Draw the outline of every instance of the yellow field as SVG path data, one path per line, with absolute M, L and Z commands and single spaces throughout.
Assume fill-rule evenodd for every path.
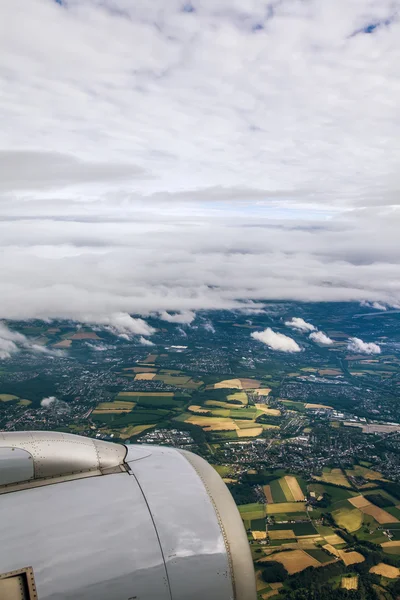
M 281 415 L 281 411 L 278 409 L 269 408 L 269 407 L 264 404 L 260 404 L 258 403 L 254 405 L 256 406 L 256 408 L 266 414 L 272 416 L 279 416 Z
M 106 413 L 115 414 L 120 414 L 124 413 L 129 412 L 135 407 L 136 403 L 127 401 L 117 401 L 113 402 L 103 402 L 98 404 L 92 414 L 102 414 Z
M 20 405 L 27 406 L 31 404 L 32 402 L 30 400 L 24 399 L 20 399 L 22 400 L 19 400 L 18 404 Z
M 332 409 L 332 407 L 327 405 L 310 403 L 306 403 L 305 405 L 305 409 Z
M 153 392 L 133 391 L 124 391 L 119 393 L 117 397 L 120 396 L 127 396 L 129 397 L 142 396 L 153 397 L 151 396 L 166 397 L 171 397 L 175 394 L 172 392 Z
M 271 491 L 270 485 L 264 485 L 263 488 L 264 494 L 268 503 L 271 504 L 273 503 L 273 499 Z
M 192 405 L 188 407 L 188 410 L 192 412 L 202 413 L 206 413 L 209 412 L 208 410 L 203 408 L 203 407 L 196 405 Z
M 271 530 L 273 531 L 269 531 L 269 535 L 270 539 L 276 540 L 277 539 L 290 539 L 294 538 L 295 539 L 296 537 L 293 530 Z
M 346 474 L 352 476 L 360 476 L 368 480 L 385 480 L 381 473 L 367 468 L 360 465 L 356 465 L 353 470 L 346 470 Z
M 352 498 L 349 498 L 349 502 L 354 506 L 357 508 L 361 508 L 365 506 L 367 506 L 371 504 L 364 496 L 360 495 Z
M 360 509 L 340 508 L 332 512 L 332 515 L 337 524 L 345 529 L 350 533 L 358 530 L 362 526 L 363 518 L 363 514 Z
M 301 489 L 297 480 L 294 476 L 285 476 L 284 478 L 295 501 L 304 501 L 304 495 Z
M 234 405 L 228 402 L 212 400 L 207 400 L 204 405 L 217 408 L 233 409 L 240 408 L 238 405 Z
M 391 541 L 384 542 L 380 545 L 384 548 L 400 548 L 400 540 L 389 540 Z
M 340 556 L 339 552 L 335 547 L 330 544 L 326 544 L 322 546 L 324 547 L 323 548 L 331 554 L 339 558 Z
M 331 535 L 324 536 L 324 538 L 329 545 L 336 545 L 345 543 L 344 541 L 339 535 L 335 534 L 331 534 Z
M 277 561 L 282 563 L 290 575 L 301 571 L 310 566 L 317 567 L 322 564 L 302 550 L 291 550 L 286 552 L 276 553 L 269 557 L 260 560 L 260 563 L 270 561 Z
M 386 577 L 392 579 L 398 578 L 400 575 L 400 569 L 397 567 L 391 566 L 384 563 L 379 563 L 371 568 L 369 572 L 372 573 Z
M 350 483 L 342 472 L 340 468 L 336 468 L 331 470 L 331 472 L 323 472 L 321 477 L 315 477 L 315 479 L 329 483 L 346 487 L 351 487 Z
M 254 393 L 261 396 L 268 396 L 271 391 L 271 388 L 260 388 L 256 389 L 252 392 Z
M 156 377 L 156 373 L 150 373 L 142 372 L 144 373 L 140 373 L 136 374 L 135 379 L 136 380 L 152 380 Z
M 252 531 L 252 535 L 255 540 L 261 540 L 266 539 L 266 532 L 264 531 Z
M 346 552 L 342 550 L 339 550 L 339 556 L 346 566 L 348 566 L 354 564 L 363 562 L 365 559 L 363 555 L 355 551 Z
M 341 588 L 343 589 L 356 590 L 358 589 L 358 575 L 354 575 L 356 576 L 348 577 L 342 577 L 341 582 Z
M 8 402 L 9 401 L 18 399 L 20 397 L 10 394 L 0 394 L 0 401 L 4 402 Z
M 155 426 L 154 424 L 148 424 L 144 425 L 132 425 L 122 429 L 119 432 L 119 437 L 122 439 L 127 439 L 134 435 L 137 435 L 141 433 L 147 429 L 149 429 Z
M 261 434 L 264 428 L 260 427 L 254 427 L 252 428 L 238 429 L 237 432 L 237 436 L 240 437 L 255 437 Z
M 243 389 L 255 390 L 256 388 L 260 388 L 260 381 L 254 379 L 242 378 L 240 380 Z
M 72 345 L 72 341 L 71 339 L 67 339 L 53 345 L 54 348 L 68 348 Z
M 266 510 L 267 514 L 293 513 L 300 512 L 305 512 L 305 502 L 287 502 L 285 503 L 275 503 L 270 505 L 266 505 Z
M 223 380 L 213 385 L 214 389 L 230 389 L 234 388 L 238 389 L 242 389 L 242 384 L 240 380 L 241 379 L 231 379 L 229 380 Z
M 247 405 L 248 403 L 248 398 L 246 393 L 244 392 L 236 392 L 238 393 L 234 393 L 227 396 L 227 400 L 230 401 L 238 401 L 242 403 L 243 405 Z
M 386 511 L 376 506 L 360 495 L 349 499 L 349 502 L 361 510 L 362 512 L 371 516 L 380 524 L 398 522 L 398 519 Z
M 130 367 L 122 369 L 125 371 L 132 371 L 135 373 L 154 373 L 157 371 L 156 368 L 152 367 Z

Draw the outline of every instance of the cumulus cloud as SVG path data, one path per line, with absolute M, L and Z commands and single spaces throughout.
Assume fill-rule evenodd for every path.
M 34 343 L 24 335 L 8 328 L 6 324 L 0 321 L 0 359 L 4 360 L 23 349 L 39 354 L 46 354 L 50 356 L 62 356 L 64 355 L 63 351 L 50 349 Z
M 290 337 L 285 335 L 278 332 L 274 332 L 271 328 L 268 328 L 263 331 L 255 332 L 251 332 L 251 337 L 267 345 L 270 349 L 290 353 L 300 352 L 301 350 L 300 346 Z
M 316 330 L 316 326 L 315 328 L 311 323 L 306 322 L 303 318 L 294 317 L 289 321 L 285 321 L 285 325 L 294 329 L 296 329 L 303 332 L 314 331 Z
M 150 340 L 141 336 L 139 339 L 140 344 L 147 346 L 154 346 L 154 343 Z
M 387 310 L 387 306 L 385 304 L 378 302 L 369 302 L 363 301 L 365 302 L 361 302 L 361 305 L 366 307 L 368 308 L 372 308 L 379 311 L 385 311 Z
M 203 326 L 205 330 L 213 334 L 215 334 L 215 328 L 212 323 L 211 321 L 206 321 L 208 322 L 203 323 Z
M 324 2 L 276 2 L 267 15 L 264 3 L 197 0 L 194 11 L 183 10 L 181 1 L 71 0 L 64 2 L 1 2 L 0 68 L 2 141 L 0 160 L 0 279 L 2 283 L 0 318 L 62 318 L 107 325 L 122 336 L 150 336 L 148 325 L 127 323 L 129 315 L 186 314 L 204 309 L 237 309 L 254 315 L 263 300 L 364 301 L 394 305 L 400 302 L 399 188 L 400 132 L 398 65 L 400 20 L 393 18 L 393 0 L 328 0 Z M 15 26 L 15 14 L 24 16 L 24 28 Z
M 152 335 L 155 331 L 155 329 L 149 325 L 142 318 L 132 318 L 129 314 L 120 312 L 122 313 L 114 313 L 109 316 L 87 316 L 83 317 L 84 321 L 89 323 L 92 322 L 99 324 L 107 325 L 112 332 L 126 339 L 129 334 L 147 336 Z
M 57 398 L 54 396 L 50 396 L 42 399 L 40 404 L 43 408 L 47 408 L 52 405 L 53 405 L 57 402 Z
M 368 355 L 377 354 L 381 354 L 381 349 L 379 345 L 373 342 L 369 343 L 365 342 L 359 338 L 354 337 L 349 339 L 347 349 L 355 353 L 368 354 Z
M 315 331 L 317 332 L 312 332 L 309 336 L 310 339 L 319 344 L 328 346 L 333 344 L 333 340 L 321 331 Z
M 196 316 L 193 311 L 183 311 L 175 314 L 171 314 L 166 311 L 162 311 L 159 316 L 160 319 L 171 323 L 190 324 L 194 320 Z

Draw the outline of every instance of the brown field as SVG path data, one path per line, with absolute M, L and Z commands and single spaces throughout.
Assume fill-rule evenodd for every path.
M 301 571 L 310 566 L 317 567 L 321 564 L 315 559 L 302 550 L 292 550 L 286 552 L 276 553 L 269 557 L 260 560 L 260 563 L 264 562 L 271 561 L 271 560 L 281 562 L 287 570 L 290 575 Z
M 318 371 L 319 375 L 323 376 L 326 375 L 331 375 L 333 376 L 340 375 L 343 373 L 339 370 L 335 369 L 322 369 Z
M 392 579 L 398 578 L 400 575 L 400 569 L 397 567 L 391 566 L 384 563 L 379 563 L 371 568 L 368 572 L 372 573 L 386 577 Z
M 254 393 L 261 396 L 268 396 L 271 391 L 271 388 L 257 388 L 259 389 L 254 389 L 253 393 Z
M 360 495 L 352 498 L 349 498 L 349 502 L 354 506 L 358 508 L 362 508 L 371 504 L 364 496 Z
M 331 554 L 339 558 L 340 556 L 339 552 L 335 547 L 330 544 L 326 544 L 322 546 L 324 547 L 323 548 Z
M 257 380 L 251 379 L 241 378 L 243 379 L 240 379 L 242 389 L 246 390 L 248 389 L 255 390 L 256 388 L 260 388 L 260 386 L 261 382 Z
M 346 543 L 344 541 L 339 535 L 335 534 L 331 534 L 331 535 L 324 536 L 324 537 L 326 541 L 329 545 L 334 545 Z
M 321 477 L 315 477 L 315 479 L 322 481 L 327 481 L 325 482 L 340 485 L 346 487 L 352 487 L 346 477 L 339 468 L 335 468 L 328 472 L 323 472 Z
M 255 428 L 238 429 L 237 432 L 237 436 L 240 437 L 255 437 L 261 434 L 264 428 L 260 427 L 253 427 Z
M 255 404 L 256 408 L 264 413 L 268 415 L 275 416 L 279 416 L 281 415 L 281 411 L 278 409 L 269 408 L 269 407 L 264 404 Z
M 280 429 L 280 427 L 279 425 L 275 425 L 265 424 L 263 422 L 262 427 L 264 430 L 271 429 Z
M 270 539 L 276 540 L 276 539 L 280 540 L 281 539 L 295 539 L 296 537 L 293 530 L 288 530 L 284 529 L 286 530 L 277 530 L 269 531 L 269 535 Z
M 360 476 L 368 480 L 385 480 L 381 473 L 367 468 L 360 465 L 356 465 L 352 470 L 346 470 L 346 475 L 356 476 Z M 400 425 L 399 428 L 400 430 Z
M 345 564 L 347 566 L 354 564 L 363 562 L 365 559 L 363 555 L 355 551 L 345 552 L 343 550 L 339 550 L 339 555 L 342 560 Z
M 348 577 L 342 577 L 341 582 L 341 588 L 343 589 L 356 590 L 358 589 L 358 575 L 354 575 L 356 576 Z
M 270 485 L 264 485 L 263 488 L 264 494 L 268 503 L 271 504 L 273 503 L 273 499 L 271 491 Z
M 71 340 L 75 340 L 94 339 L 98 339 L 96 340 L 102 339 L 94 332 L 80 332 L 73 334 L 70 338 Z
M 362 512 L 371 516 L 380 524 L 387 523 L 398 522 L 398 519 L 386 511 L 374 505 L 361 495 L 353 498 L 349 498 L 349 502 L 354 506 L 360 509 Z
M 398 522 L 398 519 L 386 511 L 374 505 L 370 504 L 370 506 L 364 507 L 360 510 L 365 513 L 373 517 L 377 522 L 381 524 L 386 523 L 391 523 Z
M 238 389 L 242 389 L 242 385 L 240 379 L 232 379 L 228 380 L 223 380 L 213 385 L 214 389 L 230 389 L 234 388 Z
M 156 377 L 156 373 L 149 373 L 143 372 L 135 375 L 135 380 L 152 380 Z
M 266 532 L 264 531 L 252 531 L 252 535 L 255 540 L 262 540 L 266 539 Z
M 271 505 L 266 505 L 266 513 L 269 514 L 292 513 L 299 512 L 305 512 L 305 502 L 285 502 L 283 503 L 275 503 Z
M 380 545 L 384 548 L 392 548 L 390 547 L 396 548 L 400 548 L 400 540 L 389 540 L 391 541 L 384 542 Z
M 304 501 L 304 495 L 298 483 L 297 479 L 293 476 L 285 476 L 284 478 L 295 501 Z
M 53 345 L 54 348 L 68 348 L 72 345 L 72 341 L 71 339 L 67 339 Z
M 305 405 L 305 409 L 332 409 L 332 407 L 327 405 L 320 404 L 306 403 Z

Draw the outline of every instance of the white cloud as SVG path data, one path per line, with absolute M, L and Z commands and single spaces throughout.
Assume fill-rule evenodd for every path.
M 139 339 L 140 344 L 148 346 L 154 346 L 154 343 L 150 340 L 141 336 Z
M 371 355 L 374 354 L 381 354 L 381 349 L 379 345 L 375 343 L 369 343 L 365 342 L 359 338 L 354 337 L 349 339 L 347 349 L 353 352 Z
M 361 305 L 369 308 L 372 308 L 379 311 L 385 311 L 387 310 L 387 306 L 386 305 L 379 302 L 368 302 L 365 301 L 361 302 Z
M 108 325 L 111 331 L 122 337 L 125 336 L 125 337 L 131 335 L 129 334 L 146 336 L 151 335 L 155 332 L 155 329 L 150 326 L 142 318 L 132 318 L 129 314 L 120 312 L 122 313 L 114 313 L 109 316 L 83 316 L 81 317 L 83 321 L 88 323 L 93 322 L 99 324 Z
M 190 324 L 194 320 L 196 316 L 193 311 L 183 311 L 175 314 L 171 314 L 166 311 L 162 311 L 159 316 L 160 319 L 171 323 Z
M 285 321 L 285 325 L 294 329 L 296 329 L 303 332 L 313 331 L 317 330 L 316 329 L 312 324 L 305 321 L 304 319 L 296 317 L 294 317 L 289 321 Z
M 274 332 L 271 328 L 268 328 L 263 331 L 257 332 L 252 332 L 251 337 L 267 345 L 270 349 L 289 353 L 300 352 L 301 350 L 300 346 L 290 337 L 285 335 L 278 332 Z
M 0 279 L 2 283 L 0 317 L 12 319 L 35 318 L 65 318 L 86 322 L 108 324 L 122 335 L 145 335 L 142 325 L 112 325 L 113 315 L 177 314 L 212 308 L 241 309 L 251 314 L 262 309 L 251 303 L 277 299 L 353 301 L 398 305 L 400 301 L 399 189 L 400 129 L 398 66 L 400 20 L 393 17 L 393 0 L 327 0 L 323 2 L 276 2 L 267 14 L 262 0 L 197 0 L 194 12 L 184 12 L 180 1 L 72 0 L 65 2 L 15 0 L 0 3 L 0 67 L 2 143 L 0 158 Z M 369 35 L 362 32 L 370 23 L 382 23 Z M 24 27 L 15 27 L 16 15 L 23 15 Z
M 9 358 L 14 354 L 18 352 L 22 349 L 41 354 L 47 354 L 50 356 L 64 356 L 64 351 L 49 349 L 43 346 L 34 343 L 24 335 L 8 328 L 5 323 L 0 322 L 0 361 Z
M 215 328 L 212 323 L 211 321 L 208 321 L 202 324 L 205 330 L 213 334 L 215 334 Z
M 47 408 L 53 404 L 57 402 L 57 398 L 54 396 L 48 396 L 50 397 L 43 398 L 40 403 L 43 408 Z
M 310 339 L 319 344 L 328 346 L 333 344 L 333 340 L 327 336 L 327 335 L 320 331 L 312 332 L 309 336 Z

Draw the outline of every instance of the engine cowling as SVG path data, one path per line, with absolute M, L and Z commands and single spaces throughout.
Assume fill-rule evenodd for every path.
M 39 600 L 71 599 L 88 600 L 230 600 L 256 600 L 254 572 L 247 537 L 237 508 L 228 489 L 214 469 L 200 457 L 192 453 L 171 448 L 139 445 L 125 446 L 67 434 L 46 432 L 0 433 L 0 594 L 5 581 L 17 576 L 27 588 L 35 589 Z

